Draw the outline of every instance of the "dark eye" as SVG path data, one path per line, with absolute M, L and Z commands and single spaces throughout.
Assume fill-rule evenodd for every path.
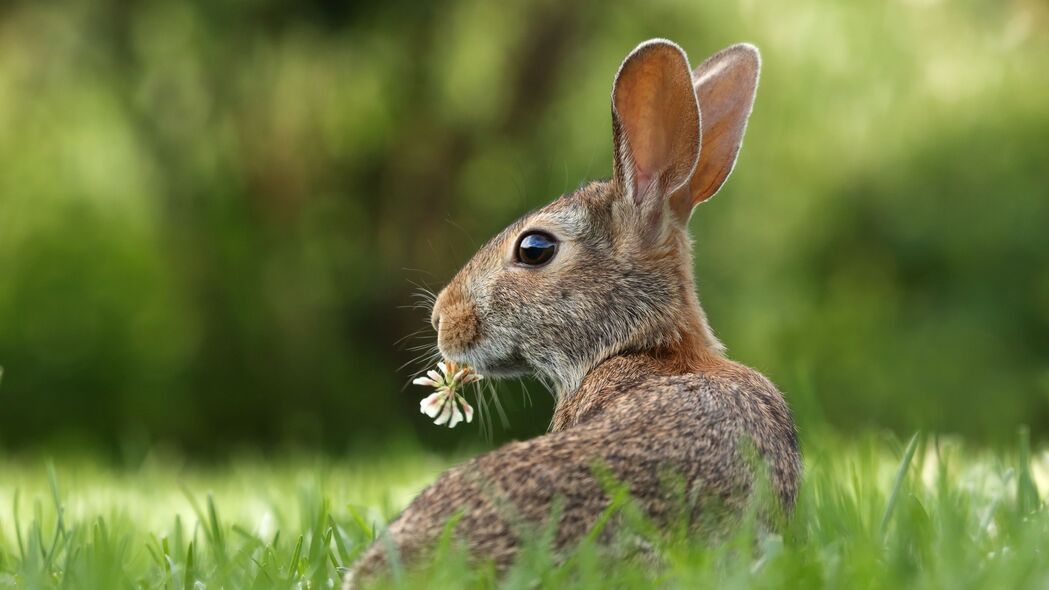
M 525 265 L 532 266 L 539 266 L 544 264 L 551 260 L 555 254 L 557 249 L 557 240 L 551 235 L 541 232 L 531 232 L 523 235 L 518 243 L 516 254 L 517 261 Z

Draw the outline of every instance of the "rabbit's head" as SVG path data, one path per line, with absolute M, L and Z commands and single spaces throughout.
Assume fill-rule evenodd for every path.
M 650 352 L 677 359 L 686 366 L 703 355 L 718 354 L 722 349 L 710 330 L 695 293 L 687 225 L 693 207 L 715 194 L 732 171 L 756 91 L 760 60 L 756 48 L 743 44 L 724 49 L 692 71 L 680 46 L 666 40 L 651 40 L 633 50 L 620 67 L 612 90 L 613 179 L 589 184 L 516 221 L 490 241 L 466 264 L 436 299 L 432 317 L 441 353 L 448 359 L 473 365 L 480 373 L 498 377 L 534 374 L 548 381 L 559 395 L 574 390 L 588 371 L 612 355 L 629 352 Z

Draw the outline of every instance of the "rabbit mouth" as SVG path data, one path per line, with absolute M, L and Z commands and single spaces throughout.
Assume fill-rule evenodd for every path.
M 520 352 L 516 349 L 499 353 L 484 350 L 480 347 L 475 347 L 469 350 L 456 354 L 445 356 L 451 361 L 468 365 L 480 374 L 487 377 L 500 378 L 509 378 L 523 376 L 532 373 L 532 368 Z

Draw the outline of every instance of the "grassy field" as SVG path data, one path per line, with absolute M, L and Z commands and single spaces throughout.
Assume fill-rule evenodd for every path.
M 806 479 L 796 514 L 781 534 L 761 535 L 746 525 L 735 538 L 714 547 L 689 538 L 681 531 L 656 531 L 626 514 L 633 529 L 659 550 L 659 566 L 603 558 L 593 545 L 585 543 L 558 566 L 537 537 L 508 576 L 497 581 L 488 567 L 469 568 L 451 544 L 444 545 L 433 563 L 420 572 L 396 572 L 395 587 L 609 588 L 785 587 L 900 588 L 1016 588 L 1049 586 L 1049 515 L 1037 491 L 1049 488 L 1049 452 L 1031 452 L 1022 431 L 1012 449 L 993 451 L 971 448 L 957 440 L 928 436 L 905 441 L 871 435 L 851 441 L 824 434 L 805 437 Z M 0 588 L 329 588 L 337 585 L 338 574 L 372 538 L 374 528 L 389 519 L 443 468 L 459 459 L 432 455 L 408 445 L 352 461 L 291 454 L 274 460 L 251 457 L 201 467 L 157 452 L 133 468 L 116 468 L 90 458 L 0 457 Z

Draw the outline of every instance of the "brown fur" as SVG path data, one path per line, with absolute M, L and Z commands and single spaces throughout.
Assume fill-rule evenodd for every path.
M 789 512 L 795 503 L 801 467 L 793 421 L 783 395 L 761 374 L 726 358 L 708 323 L 693 286 L 691 247 L 680 202 L 698 203 L 717 191 L 735 160 L 757 81 L 757 50 L 734 45 L 689 73 L 685 54 L 668 42 L 648 42 L 629 55 L 613 91 L 614 179 L 590 184 L 515 222 L 481 249 L 438 296 L 432 316 L 442 354 L 492 377 L 534 374 L 550 384 L 558 398 L 549 434 L 531 440 L 512 443 L 450 470 L 420 494 L 388 528 L 385 538 L 366 551 L 347 578 L 345 588 L 382 572 L 389 562 L 388 547 L 409 566 L 424 558 L 451 515 L 461 514 L 455 533 L 473 555 L 507 568 L 532 530 L 553 525 L 557 550 L 568 548 L 588 531 L 611 502 L 594 470 L 600 465 L 628 487 L 635 501 L 658 524 L 680 520 L 681 500 L 665 485 L 668 474 L 685 483 L 688 519 L 698 533 L 713 534 L 709 518 L 733 520 L 751 497 L 758 467 L 764 465 L 781 507 Z M 521 234 L 534 230 L 546 231 L 560 241 L 552 262 L 542 267 L 523 267 L 512 252 Z M 703 96 L 716 96 L 714 113 L 701 127 L 719 130 L 702 138 L 702 151 L 712 159 L 696 166 Z M 756 451 L 760 466 L 750 461 L 749 451 Z
M 459 351 L 468 349 L 480 335 L 475 306 L 472 302 L 464 299 L 460 294 L 454 297 L 447 297 L 442 302 L 442 311 L 444 330 L 439 330 L 439 346 L 452 354 Z

